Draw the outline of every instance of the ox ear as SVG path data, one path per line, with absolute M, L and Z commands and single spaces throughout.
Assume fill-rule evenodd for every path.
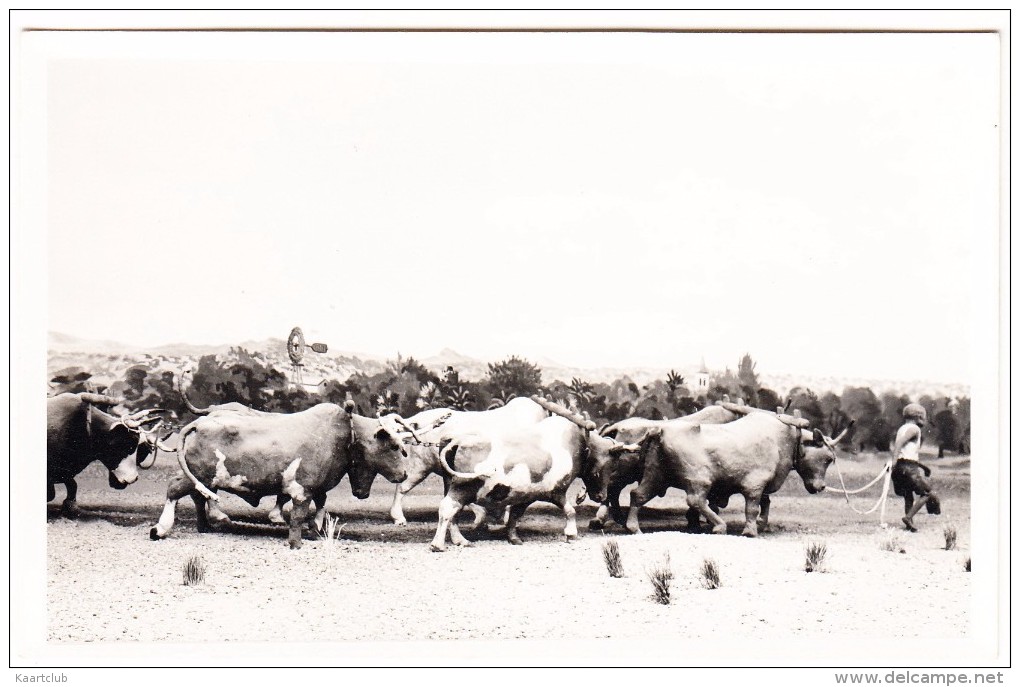
M 819 445 L 824 445 L 824 436 L 819 429 L 815 428 L 812 432 L 812 438 L 813 442 Z
M 605 436 L 604 431 L 613 423 L 605 423 L 599 427 L 597 431 L 597 433 L 601 436 Z

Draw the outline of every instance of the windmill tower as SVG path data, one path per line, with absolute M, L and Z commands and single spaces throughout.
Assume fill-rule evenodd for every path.
M 710 376 L 703 356 L 698 372 L 695 375 L 695 394 L 700 395 L 707 393 L 709 388 Z
M 297 386 L 304 386 L 303 375 L 303 360 L 306 347 L 319 354 L 326 353 L 328 349 L 327 345 L 323 343 L 306 344 L 303 333 L 300 327 L 294 327 L 289 336 L 287 342 L 287 349 L 291 364 L 292 383 Z M 318 386 L 310 384 L 307 386 Z

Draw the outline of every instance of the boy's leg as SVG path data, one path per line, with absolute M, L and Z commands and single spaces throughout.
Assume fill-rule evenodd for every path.
M 913 518 L 927 502 L 930 496 L 930 493 L 926 494 L 919 494 L 919 498 L 913 502 L 912 494 L 905 497 L 905 502 L 906 514 L 902 520 L 909 531 L 917 533 L 917 529 L 913 522 Z

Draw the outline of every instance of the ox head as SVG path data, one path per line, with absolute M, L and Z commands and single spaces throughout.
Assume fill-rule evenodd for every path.
M 590 432 L 586 432 L 587 452 L 587 459 L 582 462 L 581 477 L 588 495 L 593 500 L 600 503 L 605 501 L 612 485 L 622 482 L 629 483 L 640 459 L 640 440 L 629 442 L 616 431 L 608 431 L 603 427 L 604 435 Z
M 99 459 L 109 471 L 109 485 L 116 489 L 122 489 L 138 480 L 138 467 L 145 469 L 149 468 L 155 463 L 156 447 L 159 442 L 158 431 L 162 423 L 159 417 L 146 417 L 153 411 L 148 409 L 122 416 L 106 416 L 108 423 L 99 449 Z M 147 429 L 145 425 L 152 422 L 157 424 Z
M 352 443 L 355 453 L 349 473 L 353 493 L 358 498 L 363 499 L 369 496 L 371 484 L 377 474 L 381 474 L 384 478 L 393 483 L 403 482 L 407 476 L 405 461 L 408 455 L 399 426 L 407 427 L 402 421 L 386 421 L 351 415 Z
M 835 461 L 837 445 L 846 435 L 853 423 L 834 438 L 827 437 L 819 429 L 809 430 L 802 429 L 798 430 L 800 444 L 795 454 L 794 467 L 802 479 L 807 491 L 812 494 L 819 493 L 825 489 L 825 478 L 828 467 Z
M 138 446 L 138 434 L 119 421 L 114 421 L 96 444 L 97 456 L 100 461 L 109 471 L 109 486 L 116 489 L 122 489 L 138 480 L 138 473 L 135 456 Z

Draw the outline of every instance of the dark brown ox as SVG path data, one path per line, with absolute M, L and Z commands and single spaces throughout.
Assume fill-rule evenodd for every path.
M 63 483 L 66 489 L 66 497 L 62 505 L 62 513 L 69 518 L 77 514 L 77 484 L 74 478 L 88 465 L 97 459 L 109 470 L 109 486 L 121 490 L 138 479 L 137 467 L 148 468 L 154 463 L 157 425 L 147 431 L 143 425 L 150 421 L 159 421 L 158 417 L 146 418 L 152 410 L 143 410 L 121 417 L 102 410 L 118 403 L 118 399 L 91 393 L 66 393 L 47 399 L 47 502 L 55 498 L 55 483 Z
M 589 529 L 604 529 L 607 524 L 606 519 L 609 514 L 618 524 L 623 525 L 626 520 L 620 508 L 619 499 L 621 492 L 629 485 L 640 481 L 644 467 L 643 454 L 622 452 L 604 464 L 596 466 L 597 491 L 588 494 L 590 498 L 601 504 L 596 514 L 589 524 Z M 718 405 L 712 405 L 687 416 L 668 420 L 649 420 L 642 418 L 628 418 L 604 427 L 600 431 L 600 435 L 626 443 L 639 443 L 652 428 L 678 425 L 705 424 L 725 424 L 744 416 Z M 688 510 L 688 523 L 690 528 L 696 528 L 700 519 L 696 510 Z M 663 491 L 658 496 L 664 495 L 667 487 L 663 487 Z
M 236 494 L 255 507 L 264 496 L 285 495 L 293 501 L 288 542 L 292 548 L 300 548 L 302 528 L 308 517 L 311 501 L 315 502 L 319 514 L 324 514 L 326 493 L 338 484 L 348 472 L 361 466 L 379 473 L 392 482 L 401 482 L 406 476 L 404 461 L 407 455 L 400 438 L 378 420 L 352 414 L 353 405 L 344 408 L 325 402 L 305 411 L 291 414 L 221 412 L 197 419 L 182 430 L 180 448 L 177 455 L 183 472 L 170 483 L 162 516 L 150 532 L 151 539 L 165 538 L 173 526 L 177 500 L 188 494 L 195 501 L 199 532 L 210 531 L 210 525 L 206 507 L 207 499 L 218 500 L 217 489 Z
M 639 445 L 627 445 L 598 435 L 563 417 L 553 416 L 531 426 L 521 427 L 494 437 L 468 435 L 460 437 L 442 449 L 440 464 L 451 476 L 451 485 L 439 508 L 439 524 L 430 548 L 435 551 L 445 551 L 447 531 L 456 546 L 469 544 L 460 532 L 454 518 L 465 505 L 477 503 L 492 512 L 510 506 L 505 535 L 511 544 L 522 544 L 517 532 L 518 521 L 528 506 L 537 501 L 553 503 L 564 511 L 567 521 L 564 534 L 568 542 L 577 538 L 575 506 L 566 499 L 567 489 L 578 476 L 582 477 L 587 488 L 592 488 L 593 465 L 611 454 L 628 451 L 637 453 Z
M 641 506 L 671 485 L 686 491 L 688 507 L 704 515 L 711 525 L 713 533 L 726 533 L 726 523 L 710 507 L 711 502 L 719 502 L 740 493 L 745 498 L 745 520 L 744 535 L 753 537 L 768 526 L 770 495 L 780 489 L 792 469 L 800 475 L 808 492 L 814 494 L 824 490 L 826 470 L 835 459 L 835 445 L 845 435 L 845 431 L 835 439 L 828 438 L 817 429 L 810 431 L 784 422 L 779 416 L 766 412 L 753 412 L 743 418 L 721 425 L 674 424 L 650 429 L 641 443 L 644 456 L 644 470 L 640 483 L 631 493 L 627 527 L 632 532 L 639 533 L 638 512 Z

